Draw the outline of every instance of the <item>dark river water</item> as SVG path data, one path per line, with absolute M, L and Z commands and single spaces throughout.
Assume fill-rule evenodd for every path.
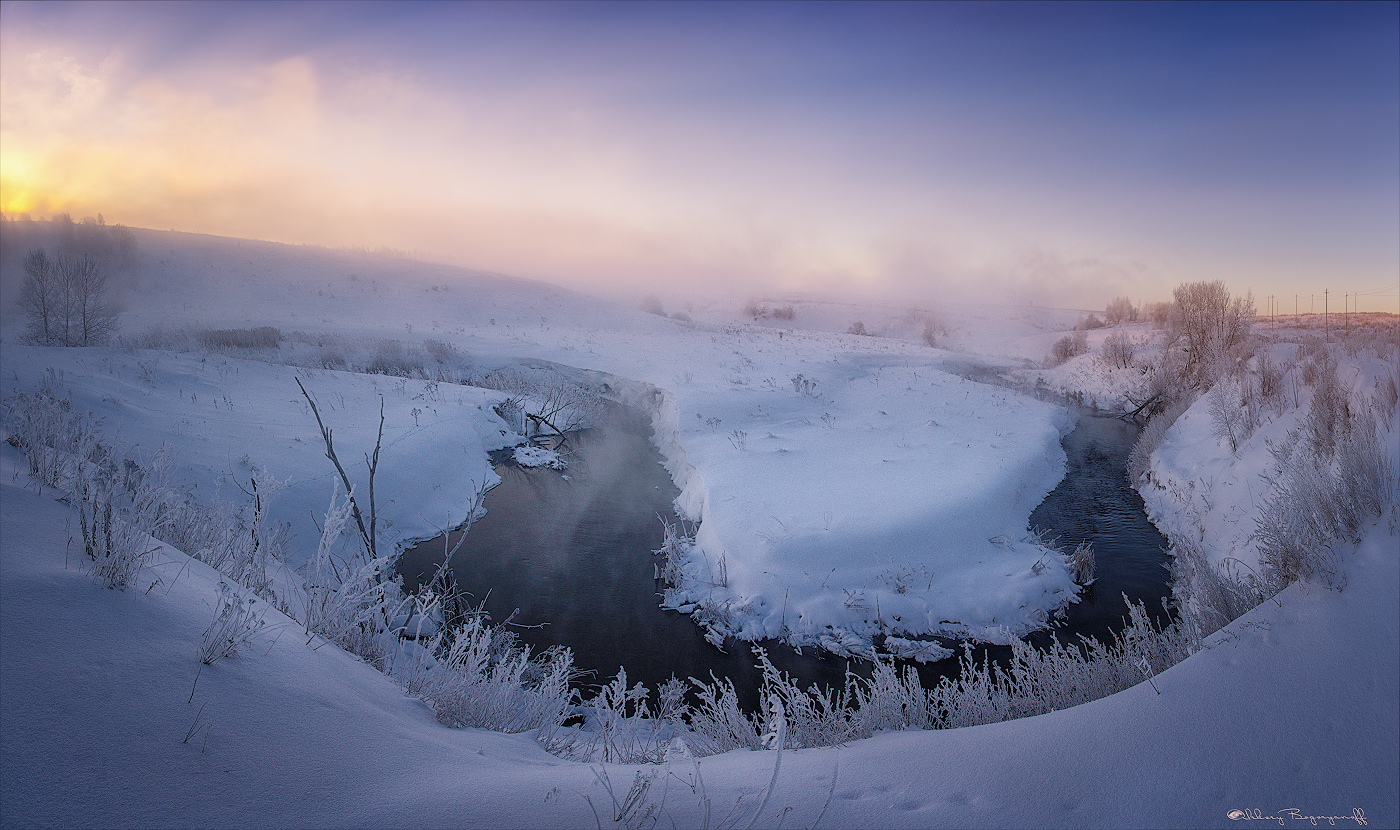
M 495 460 L 502 483 L 485 496 L 486 515 L 474 523 L 452 563 L 456 582 L 498 622 L 511 617 L 523 642 L 538 648 L 564 644 L 572 649 L 576 667 L 589 673 L 578 682 L 587 691 L 626 668 L 629 684 L 640 681 L 653 688 L 671 677 L 731 677 L 746 708 L 755 707 L 760 676 L 750 644 L 730 639 L 722 652 L 708 643 L 687 616 L 661 609 L 652 551 L 662 544 L 661 516 L 675 522 L 672 503 L 678 494 L 650 441 L 650 428 L 636 413 L 617 408 L 607 427 L 571 437 L 567 471 L 520 468 L 503 453 Z M 1126 613 L 1122 592 L 1161 613 L 1161 597 L 1167 595 L 1165 541 L 1145 518 L 1140 498 L 1128 483 L 1123 469 L 1138 428 L 1119 419 L 1087 416 L 1063 442 L 1069 461 L 1066 479 L 1033 514 L 1030 522 L 1067 550 L 1087 540 L 1098 553 L 1098 578 L 1079 603 L 1069 607 L 1060 637 L 1079 632 L 1100 636 L 1121 628 Z M 772 641 L 761 643 L 777 666 L 807 685 L 840 686 L 849 661 L 808 649 L 801 653 Z M 441 536 L 406 551 L 398 566 L 411 590 L 441 562 L 444 547 Z M 917 667 L 926 687 L 957 671 L 956 659 Z M 1007 647 L 976 647 L 973 655 L 1009 656 Z M 858 660 L 850 668 L 865 674 Z

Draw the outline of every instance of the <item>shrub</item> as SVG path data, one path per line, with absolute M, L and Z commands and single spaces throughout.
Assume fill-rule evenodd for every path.
M 1130 368 L 1133 364 L 1136 345 L 1132 337 L 1125 332 L 1113 332 L 1107 336 L 1101 347 L 1101 355 L 1109 365 L 1122 368 Z
M 1174 340 L 1179 340 L 1184 344 L 1188 366 L 1201 375 L 1226 355 L 1233 346 L 1243 340 L 1248 331 L 1249 323 L 1255 312 L 1252 294 L 1233 298 L 1222 281 L 1181 284 L 1174 291 L 1174 301 L 1169 322 Z
M 409 378 L 429 378 L 425 369 L 422 357 L 407 350 L 401 341 L 390 339 L 375 340 L 374 354 L 363 370 L 367 373 Z
M 1071 555 L 1071 569 L 1075 582 L 1081 585 L 1087 585 L 1094 581 L 1096 574 L 1096 559 L 1091 543 L 1084 543 L 1077 546 Z
M 475 727 L 513 733 L 561 725 L 574 698 L 567 683 L 572 673 L 572 653 L 566 648 L 553 648 L 534 658 L 528 646 L 519 646 L 515 633 L 488 623 L 484 613 L 471 614 L 449 632 L 439 632 L 430 643 L 429 651 L 443 654 L 432 666 L 416 671 L 409 681 L 409 690 L 431 706 L 440 722 L 453 727 Z
M 1304 377 L 1313 387 L 1308 412 L 1304 421 L 1305 433 L 1315 454 L 1323 458 L 1331 457 L 1338 437 L 1348 431 L 1352 414 L 1348 392 L 1342 385 L 1337 373 L 1337 364 L 1325 355 L 1321 360 L 1313 360 L 1306 363 Z
M 1117 325 L 1130 322 L 1136 322 L 1138 318 L 1138 309 L 1134 307 L 1129 298 L 1125 296 L 1112 299 L 1108 304 L 1105 310 L 1105 320 L 1110 325 Z
M 1277 411 L 1281 411 L 1284 404 L 1284 377 L 1286 369 L 1273 362 L 1267 349 L 1262 349 L 1257 357 L 1258 387 L 1261 404 L 1272 407 Z
M 1087 318 L 1080 321 L 1076 326 L 1076 330 L 1084 331 L 1097 329 L 1105 327 L 1105 323 L 1094 314 L 1090 313 Z
M 791 321 L 795 319 L 795 310 L 793 306 L 789 305 L 775 308 L 772 313 L 774 318 L 786 321 Z
M 768 315 L 769 311 L 768 307 L 755 300 L 750 300 L 745 305 L 743 309 L 743 314 L 755 320 Z
M 1322 454 L 1317 444 L 1306 444 L 1291 451 L 1281 451 L 1281 468 L 1257 521 L 1256 540 L 1267 583 L 1275 591 L 1296 580 L 1317 578 L 1330 583 L 1336 577 L 1338 544 L 1356 542 L 1365 517 L 1383 515 L 1393 504 L 1394 465 L 1379 437 L 1374 419 L 1367 415 L 1351 419 L 1335 445 L 1335 460 Z
M 196 333 L 196 338 L 200 345 L 207 349 L 229 349 L 233 348 L 246 349 L 278 348 L 283 339 L 280 330 L 274 327 L 264 326 L 263 327 L 236 329 L 206 329 Z
M 466 356 L 458 347 L 451 343 L 435 339 L 424 339 L 423 346 L 429 357 L 436 363 L 442 365 L 460 365 L 466 360 Z
M 330 504 L 325 514 L 316 556 L 306 565 L 306 576 L 302 586 L 302 622 L 307 633 L 319 635 L 376 665 L 383 659 L 383 651 L 378 639 L 379 633 L 388 627 L 388 606 L 398 588 L 386 578 L 391 566 L 388 557 L 371 558 L 362 544 L 351 557 L 337 556 L 333 550 L 350 523 L 354 508 L 351 493 L 341 496 L 338 484 L 333 480 Z
M 1201 648 L 1206 637 L 1256 606 L 1277 591 L 1253 574 L 1241 574 L 1236 567 L 1216 567 L 1207 560 L 1198 543 L 1191 539 L 1172 534 L 1169 539 L 1172 558 L 1170 565 L 1173 604 L 1178 614 L 1178 624 L 1193 653 Z
M 1129 453 L 1127 468 L 1129 479 L 1135 483 L 1140 481 L 1150 468 L 1151 454 L 1161 445 L 1167 431 L 1190 405 L 1190 400 L 1179 400 L 1151 417 Z
M 472 381 L 473 385 L 505 392 L 510 396 L 502 405 L 501 413 L 518 407 L 523 416 L 526 429 L 563 435 L 596 425 L 604 412 L 605 401 L 595 388 L 571 380 L 560 372 L 543 370 L 526 372 L 510 367 L 498 369 Z
M 1191 649 L 1182 628 L 1174 624 L 1161 629 L 1150 620 L 1143 605 L 1129 603 L 1130 624 L 1106 645 L 1092 638 L 1083 638 L 1078 646 L 1068 646 L 1055 641 L 1044 652 L 1018 639 L 1011 640 L 1012 656 L 1010 666 L 1004 671 L 989 660 L 978 665 L 964 652 L 958 677 L 943 679 L 928 695 L 938 725 L 944 728 L 970 726 L 1041 714 L 1095 700 L 1134 685 L 1163 671 L 1189 654 Z
M 761 749 L 761 735 L 758 724 L 741 710 L 732 679 L 717 679 L 712 674 L 709 684 L 690 678 L 699 701 L 689 712 L 691 750 L 696 755 L 712 755 L 743 748 Z
M 922 336 L 923 342 L 930 347 L 936 347 L 939 336 L 946 338 L 949 334 L 949 329 L 946 323 L 937 317 L 930 315 L 925 320 Z
M 1387 363 L 1388 371 L 1382 376 L 1377 378 L 1375 382 L 1375 401 L 1378 407 L 1378 414 L 1383 422 L 1388 422 L 1400 404 L 1400 362 L 1393 356 Z
M 863 322 L 858 320 L 852 323 L 848 329 L 847 334 L 865 336 L 869 334 Z
M 795 391 L 800 395 L 812 397 L 819 397 L 818 382 L 813 378 L 809 378 L 799 373 L 791 378 L 791 382 Z
M 1208 394 L 1208 408 L 1212 421 L 1213 431 L 1216 438 L 1228 441 L 1232 452 L 1237 452 L 1240 444 L 1247 436 L 1241 404 L 1241 388 L 1238 382 L 1232 378 L 1221 379 Z
M 1084 332 L 1080 330 L 1065 335 L 1056 341 L 1052 346 L 1051 365 L 1059 365 L 1074 357 L 1087 352 L 1087 338 Z
M 199 654 L 200 662 L 208 666 L 225 657 L 233 656 L 238 649 L 250 643 L 253 637 L 265 624 L 262 615 L 255 610 L 255 600 L 251 598 L 244 599 L 224 581 L 219 581 L 219 593 L 213 621 L 202 637 Z
M 168 520 L 172 493 L 164 484 L 172 456 L 164 449 L 142 464 L 121 457 L 117 450 L 100 439 L 98 420 L 89 412 L 77 413 L 68 401 L 58 399 L 47 385 L 31 396 L 20 392 L 7 401 L 9 441 L 26 454 L 31 475 L 44 484 L 69 491 L 71 502 L 78 513 L 80 534 L 89 573 L 104 587 L 122 589 L 134 585 L 151 552 L 150 539 Z
M 1143 313 L 1151 319 L 1154 328 L 1159 329 L 1165 329 L 1169 322 L 1172 305 L 1168 302 L 1154 302 L 1144 306 Z
M 68 486 L 80 447 L 90 446 L 95 440 L 101 422 L 89 412 L 79 413 L 74 411 L 70 401 L 58 398 L 46 384 L 31 395 L 18 391 L 6 404 L 8 441 L 26 455 L 30 476 L 47 486 L 62 489 Z
M 648 295 L 640 301 L 640 308 L 645 312 L 660 316 L 666 316 L 663 305 L 659 298 L 653 295 Z
M 542 729 L 539 740 L 550 753 L 576 761 L 631 764 L 642 763 L 658 764 L 665 761 L 673 732 L 681 725 L 682 714 L 687 708 L 684 702 L 685 684 L 673 677 L 658 688 L 658 705 L 652 709 L 647 688 L 640 682 L 628 688 L 625 668 L 610 682 L 602 686 L 596 696 L 574 710 L 575 714 L 587 714 L 587 720 L 583 728 L 565 728 L 553 723 Z

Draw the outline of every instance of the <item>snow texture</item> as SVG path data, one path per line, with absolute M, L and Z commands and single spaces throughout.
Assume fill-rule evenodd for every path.
M 788 637 L 858 654 L 883 630 L 897 649 L 932 631 L 998 639 L 1036 625 L 1075 593 L 1066 561 L 1026 536 L 1026 517 L 1063 474 L 1059 437 L 1073 425 L 1065 409 L 959 376 L 968 366 L 1006 369 L 1039 359 L 1078 315 L 1050 310 L 977 308 L 941 315 L 939 349 L 922 343 L 923 312 L 794 301 L 794 320 L 742 318 L 734 306 L 694 307 L 687 322 L 665 319 L 544 285 L 386 257 L 138 230 L 146 266 L 127 292 L 123 328 L 264 326 L 357 339 L 443 339 L 470 356 L 476 368 L 558 365 L 586 370 L 652 414 L 657 443 L 682 494 L 677 509 L 700 525 L 679 592 L 718 634 Z M 7 826 L 596 826 L 586 795 L 607 814 L 608 797 L 593 768 L 548 756 L 531 736 L 446 728 L 389 678 L 334 647 L 309 646 L 295 623 L 257 599 L 263 625 L 238 652 L 201 668 L 199 652 L 218 600 L 219 573 L 163 546 L 132 591 L 102 590 L 77 568 L 74 512 L 28 478 L 14 448 L 0 444 L 0 824 Z M 1254 811 L 1302 827 L 1293 814 L 1366 818 L 1369 826 L 1400 826 L 1400 569 L 1393 518 L 1372 523 L 1357 551 L 1347 551 L 1344 591 L 1297 583 L 1212 636 L 1208 648 L 1143 684 L 1090 704 L 1022 720 L 948 731 L 890 733 L 842 747 L 783 752 L 780 774 L 765 801 L 778 753 L 740 750 L 698 761 L 714 821 L 741 797 L 740 822 L 765 800 L 760 826 L 784 824 L 835 826 L 1238 826 L 1230 811 Z M 315 394 L 353 480 L 362 488 L 382 401 L 386 428 L 377 491 L 386 544 L 427 537 L 466 518 L 473 493 L 495 481 L 486 453 L 522 443 L 493 411 L 503 393 L 448 383 L 279 365 L 270 355 L 16 346 L 7 320 L 0 394 L 51 386 L 140 454 L 168 444 L 179 452 L 175 473 L 203 499 L 232 498 L 255 466 L 288 483 L 271 510 L 292 528 L 291 565 L 312 556 L 333 473 L 294 376 Z M 1266 460 L 1255 445 L 1293 416 L 1285 412 L 1234 455 L 1214 439 L 1198 405 L 1181 418 L 1152 462 L 1157 495 L 1147 500 L 1159 524 L 1202 534 L 1218 558 L 1243 554 Z M 702 824 L 702 806 L 688 788 L 672 787 L 666 809 L 679 827 Z M 633 768 L 612 766 L 609 780 L 625 791 Z M 876 337 L 845 334 L 856 318 Z

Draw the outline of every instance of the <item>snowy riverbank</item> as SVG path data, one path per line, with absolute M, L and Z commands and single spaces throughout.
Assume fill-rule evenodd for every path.
M 1061 474 L 1066 411 L 998 387 L 968 382 L 939 368 L 994 353 L 999 365 L 1034 357 L 1075 316 L 1008 308 L 997 318 L 948 324 L 960 354 L 920 343 L 918 326 L 893 313 L 884 325 L 866 309 L 798 305 L 793 325 L 737 320 L 733 309 L 693 309 L 687 324 L 541 286 L 385 258 L 142 232 L 143 245 L 162 244 L 162 266 L 131 293 L 132 325 L 303 327 L 327 332 L 326 358 L 342 347 L 387 355 L 430 332 L 469 358 L 473 372 L 548 360 L 659 389 L 654 401 L 661 448 L 682 491 L 681 510 L 702 523 L 686 586 L 716 600 L 715 630 L 757 636 L 786 629 L 854 652 L 879 629 L 980 631 L 1035 624 L 1072 590 L 1064 563 L 1024 538 L 1026 517 Z M 214 614 L 219 573 L 164 545 L 131 591 L 102 590 L 78 566 L 76 512 L 30 481 L 15 448 L 0 444 L 0 824 L 7 826 L 597 826 L 609 818 L 610 798 L 592 768 L 546 754 L 533 735 L 446 728 L 390 678 L 323 642 L 259 599 L 267 624 L 239 654 L 199 669 L 199 646 Z M 703 776 L 705 800 L 671 777 L 664 810 L 680 826 L 748 822 L 782 758 L 760 826 L 789 825 L 836 827 L 1023 826 L 1238 826 L 1232 810 L 1298 827 L 1309 815 L 1389 827 L 1400 823 L 1400 569 L 1394 512 L 1363 527 L 1360 547 L 1339 546 L 1345 585 L 1295 584 L 1210 637 L 1207 648 L 1143 683 L 1098 701 L 1032 718 L 954 730 L 882 734 L 838 748 L 732 752 L 671 766 L 674 773 Z M 353 478 L 361 483 L 384 399 L 385 437 L 377 486 L 387 540 L 419 538 L 465 518 L 471 493 L 493 481 L 485 453 L 517 440 L 492 409 L 504 393 L 448 383 L 279 365 L 274 354 L 21 347 L 0 346 L 0 396 L 46 387 L 105 418 L 105 432 L 143 455 L 165 443 L 179 451 L 174 476 L 200 498 L 233 500 L 255 466 L 286 482 L 271 515 L 291 525 L 290 566 L 313 554 L 333 472 L 294 377 L 314 392 Z M 1260 516 L 1259 479 L 1305 403 L 1300 397 L 1233 452 L 1212 432 L 1206 398 L 1182 416 L 1153 457 L 1149 504 L 1162 525 L 1202 536 L 1217 558 L 1250 550 L 1234 533 Z M 1341 373 L 1362 394 L 1382 366 L 1364 355 Z M 869 329 L 910 338 L 846 335 L 839 321 L 859 313 Z M 620 798 L 637 768 L 604 767 Z M 1395 417 L 1381 440 L 1400 455 Z M 184 273 L 206 274 L 179 294 L 174 281 Z M 723 557 L 727 586 L 712 574 Z
M 211 617 L 218 574 L 172 550 L 161 553 L 142 584 L 158 576 L 154 590 L 119 593 L 98 588 L 67 555 L 71 509 L 21 486 L 13 450 L 5 446 L 0 508 L 0 629 L 5 645 L 0 685 L 0 821 L 6 826 L 331 826 L 594 827 L 585 794 L 608 820 L 608 796 L 589 767 L 550 757 L 530 736 L 445 728 L 393 681 L 336 649 L 308 647 L 295 624 L 268 608 L 269 627 L 246 652 L 196 673 L 199 640 Z M 810 827 L 828 800 L 822 827 L 1115 826 L 1233 827 L 1232 809 L 1283 815 L 1282 826 L 1305 826 L 1281 811 L 1348 817 L 1360 808 L 1371 827 L 1395 826 L 1398 819 L 1397 696 L 1400 692 L 1400 579 L 1393 534 L 1377 525 L 1349 561 L 1353 580 L 1343 593 L 1296 585 L 1215 635 L 1207 649 L 1135 688 L 1089 704 L 1024 720 L 949 731 L 891 733 L 842 747 L 785 752 L 767 813 L 793 808 L 786 824 Z M 714 824 L 740 797 L 746 822 L 772 772 L 775 753 L 742 750 L 698 761 Z M 701 826 L 702 804 L 674 780 L 665 807 L 680 826 Z M 613 786 L 628 786 L 634 767 L 609 767 Z

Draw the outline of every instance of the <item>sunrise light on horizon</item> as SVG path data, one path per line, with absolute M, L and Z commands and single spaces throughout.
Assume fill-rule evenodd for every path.
M 968 299 L 1098 307 L 1111 295 L 1161 300 L 1182 280 L 1223 280 L 1235 291 L 1265 295 L 1360 292 L 1361 310 L 1395 311 L 1400 246 L 1400 7 L 1395 4 L 547 4 L 5 4 L 0 5 L 0 206 L 6 215 L 97 214 L 128 225 L 308 244 L 409 250 L 425 258 L 541 279 L 599 293 L 811 292 L 938 301 Z

